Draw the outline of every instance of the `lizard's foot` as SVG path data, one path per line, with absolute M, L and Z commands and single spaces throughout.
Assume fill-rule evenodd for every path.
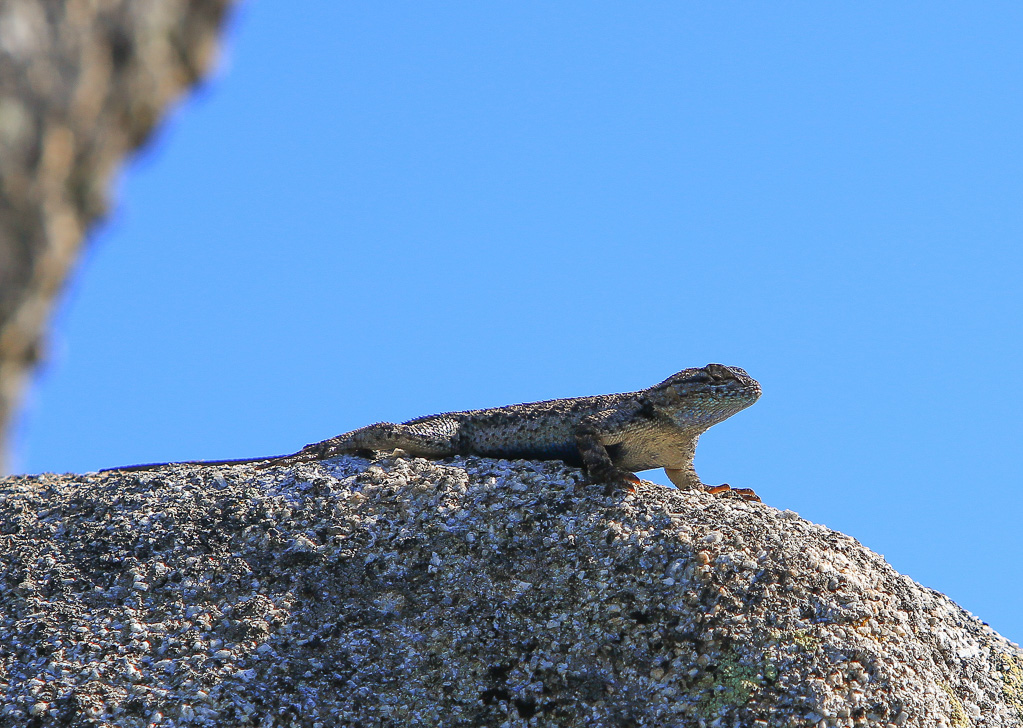
M 752 502 L 762 502 L 760 498 L 752 489 L 746 488 L 732 488 L 728 483 L 715 486 L 705 485 L 703 487 L 706 492 L 712 494 L 735 494 L 745 501 Z
M 641 483 L 641 479 L 631 472 L 615 468 L 614 470 L 604 474 L 598 479 L 593 480 L 597 483 L 604 483 L 604 496 L 611 496 L 620 491 L 630 493 L 636 492 L 636 486 Z

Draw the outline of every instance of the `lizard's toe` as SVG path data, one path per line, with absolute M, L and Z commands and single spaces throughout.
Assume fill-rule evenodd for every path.
M 752 489 L 746 488 L 732 488 L 728 483 L 715 486 L 705 485 L 703 486 L 706 492 L 712 494 L 733 494 L 748 502 L 763 502 L 760 498 Z
M 731 490 L 740 496 L 744 500 L 750 502 L 762 502 L 761 498 L 751 489 L 747 488 L 735 488 Z
M 636 486 L 642 482 L 640 478 L 631 472 L 622 470 L 617 470 L 603 480 L 605 487 L 605 496 L 610 496 L 618 492 L 636 493 Z

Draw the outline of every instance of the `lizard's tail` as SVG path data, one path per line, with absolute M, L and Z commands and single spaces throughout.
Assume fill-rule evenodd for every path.
M 239 459 L 213 460 L 200 460 L 160 463 L 152 463 L 104 469 L 99 472 L 119 471 L 124 472 L 150 470 L 169 465 L 230 466 L 234 465 L 257 464 L 257 468 L 262 469 L 279 465 L 284 466 L 321 460 L 352 451 L 339 446 L 339 442 L 345 441 L 346 436 L 341 436 L 325 441 L 308 445 L 298 452 L 277 456 Z
M 200 460 L 141 464 L 135 465 L 101 469 L 99 472 L 127 472 L 149 470 L 171 465 L 194 465 L 209 466 L 238 465 L 264 462 L 277 460 L 281 458 L 291 458 L 295 455 L 287 455 L 278 457 L 268 457 L 237 459 L 215 460 Z
M 349 433 L 340 436 L 316 443 L 309 444 L 296 453 L 265 459 L 256 467 L 260 469 L 281 465 L 286 466 L 302 463 L 320 461 L 341 455 L 361 452 L 348 445 Z

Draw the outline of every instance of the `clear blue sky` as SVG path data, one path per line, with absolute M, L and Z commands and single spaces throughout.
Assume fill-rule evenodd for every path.
M 522 401 L 644 388 L 685 367 L 717 362 L 744 367 L 764 384 L 760 403 L 707 433 L 696 458 L 703 480 L 754 488 L 766 502 L 852 535 L 927 586 L 943 591 L 1011 638 L 1022 642 L 1023 322 L 1023 7 L 1018 3 L 518 3 L 245 3 L 233 19 L 219 73 L 179 109 L 121 179 L 115 213 L 96 235 L 58 315 L 49 361 L 27 403 L 13 451 L 18 471 L 85 471 L 128 463 L 279 454 L 371 422 Z

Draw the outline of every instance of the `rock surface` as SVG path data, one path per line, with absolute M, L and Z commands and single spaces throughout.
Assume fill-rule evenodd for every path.
M 606 497 L 574 469 L 558 464 L 469 458 L 446 461 L 341 459 L 289 468 L 175 466 L 144 472 L 7 478 L 0 490 L 0 726 L 403 726 L 1015 726 L 1023 715 L 1023 652 L 949 600 L 909 580 L 853 539 L 766 505 L 645 484 L 634 494 Z

